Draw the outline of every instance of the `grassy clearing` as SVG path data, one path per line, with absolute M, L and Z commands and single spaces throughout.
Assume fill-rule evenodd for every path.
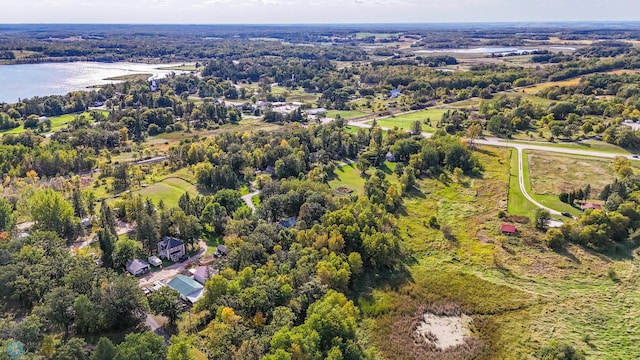
M 571 213 L 572 215 L 576 216 L 580 215 L 580 211 L 569 204 L 563 203 L 559 200 L 558 196 L 551 193 L 538 193 L 532 189 L 533 184 L 537 184 L 538 178 L 532 179 L 531 174 L 530 162 L 531 158 L 528 151 L 523 151 L 523 172 L 525 187 L 528 193 L 539 203 L 547 207 L 558 211 Z M 560 158 L 556 160 L 562 161 Z
M 78 116 L 84 116 L 91 121 L 95 121 L 91 115 L 91 111 L 86 111 L 81 113 L 67 114 L 59 116 L 48 118 L 51 122 L 51 131 L 45 131 L 42 133 L 49 133 L 47 132 L 57 131 L 65 127 Z M 0 134 L 21 134 L 27 130 L 22 125 L 13 129 L 0 131 Z M 99 112 L 107 116 L 109 112 L 103 110 Z
M 366 180 L 361 174 L 359 170 L 356 168 L 356 164 L 353 163 L 346 166 L 337 167 L 335 171 L 335 177 L 329 181 L 329 186 L 334 189 L 340 186 L 346 187 L 352 190 L 359 195 L 364 195 L 364 184 Z
M 439 108 L 432 109 L 428 109 L 401 115 L 377 120 L 378 125 L 389 128 L 397 127 L 403 129 L 410 129 L 412 125 L 415 121 L 421 121 L 422 125 L 423 131 L 435 131 L 435 125 L 449 109 Z M 423 122 L 428 120 L 429 125 Z
M 338 110 L 331 110 L 327 112 L 326 117 L 329 118 L 335 118 L 338 114 L 343 119 L 350 119 L 363 116 L 369 115 L 369 113 L 357 110 L 342 111 Z
M 384 33 L 364 32 L 359 32 L 354 35 L 358 38 L 360 38 L 375 37 L 381 39 L 390 39 L 388 38 L 399 36 L 403 34 L 401 33 Z
M 373 344 L 384 357 L 398 359 L 428 358 L 447 359 L 469 358 L 488 359 L 524 359 L 537 358 L 536 351 L 554 341 L 565 342 L 586 353 L 588 359 L 633 359 L 640 351 L 640 329 L 635 324 L 640 316 L 640 293 L 636 290 L 640 284 L 639 259 L 628 249 L 621 249 L 616 255 L 604 256 L 573 245 L 559 253 L 550 250 L 541 243 L 542 234 L 529 225 L 519 224 L 520 237 L 504 237 L 496 231 L 501 221 L 496 216 L 508 194 L 505 184 L 509 181 L 517 190 L 517 157 L 515 151 L 487 147 L 476 153 L 486 168 L 481 178 L 466 179 L 461 183 L 443 183 L 434 179 L 418 180 L 418 188 L 404 200 L 404 208 L 397 220 L 398 230 L 408 254 L 402 274 L 365 279 L 361 284 L 364 294 L 358 300 Z M 471 353 L 442 352 L 419 356 L 412 339 L 413 322 L 424 310 L 439 313 L 462 311 L 473 318 L 472 338 L 467 348 Z M 447 240 L 440 229 L 429 228 L 427 219 L 433 214 L 441 227 L 449 225 L 453 237 Z
M 367 179 L 375 170 L 373 167 L 369 169 L 365 175 L 361 175 L 361 171 L 356 168 L 356 163 L 347 164 L 349 165 L 336 167 L 333 178 L 328 183 L 331 189 L 334 189 L 341 186 L 354 190 L 354 194 L 360 195 L 364 195 L 364 185 Z M 393 172 L 395 168 L 395 163 L 385 162 L 380 168 L 386 175 L 386 179 L 392 184 L 398 184 L 398 178 Z
M 579 188 L 583 188 L 587 184 L 591 184 L 593 198 L 598 195 L 604 186 L 612 182 L 616 177 L 612 165 L 612 159 L 605 159 L 553 154 L 534 151 L 526 151 L 527 159 L 530 165 L 531 180 L 532 188 L 534 194 L 558 195 L 562 192 L 567 192 Z
M 555 86 L 562 87 L 577 86 L 582 78 L 579 77 L 561 81 L 548 82 L 540 84 L 524 89 L 525 93 L 536 93 L 544 89 Z
M 518 155 L 516 149 L 511 149 L 510 152 L 509 180 L 508 191 L 508 203 L 507 212 L 510 214 L 531 217 L 535 214 L 536 206 L 527 199 L 521 192 L 519 183 L 518 164 Z
M 504 284 L 503 276 L 494 269 L 494 243 L 503 241 L 497 231 L 499 222 L 496 204 L 502 202 L 506 195 L 505 182 L 509 179 L 506 169 L 508 158 L 506 149 L 487 148 L 478 154 L 487 169 L 482 178 L 466 179 L 459 184 L 451 182 L 446 184 L 434 179 L 420 180 L 416 189 L 405 199 L 403 215 L 398 217 L 398 228 L 407 248 L 413 256 L 406 263 L 406 276 L 403 280 L 391 279 L 358 300 L 364 315 L 375 320 L 374 344 L 386 358 L 410 359 L 422 356 L 414 351 L 411 322 L 422 310 L 440 313 L 458 309 L 474 318 L 474 330 L 470 350 L 475 358 L 518 358 L 511 354 L 513 346 L 504 345 L 519 343 L 525 335 L 524 331 L 511 332 L 503 331 L 512 323 L 521 324 L 525 318 L 516 312 L 535 302 L 536 296 Z M 431 354 L 431 358 L 453 359 L 464 357 L 459 353 Z M 429 227 L 427 219 L 432 215 L 436 216 L 441 229 Z M 448 228 L 452 235 L 449 239 L 445 238 L 442 228 Z M 517 315 L 519 323 L 513 320 Z
M 178 205 L 179 198 L 186 192 L 189 192 L 194 195 L 199 193 L 197 187 L 188 182 L 179 178 L 171 177 L 142 189 L 137 191 L 131 192 L 135 195 L 142 195 L 143 198 L 149 198 L 156 204 L 162 199 L 168 208 L 179 206 Z
M 320 96 L 320 94 L 314 93 L 309 93 L 301 89 L 291 90 L 284 87 L 278 86 L 271 86 L 271 93 L 274 95 L 280 95 L 285 94 L 287 102 L 308 102 L 314 104 L 316 103 Z
M 131 74 L 112 77 L 106 78 L 103 80 L 116 81 L 131 81 L 135 82 L 138 81 L 145 81 L 149 79 L 154 74 L 145 73 L 141 73 L 143 74 Z

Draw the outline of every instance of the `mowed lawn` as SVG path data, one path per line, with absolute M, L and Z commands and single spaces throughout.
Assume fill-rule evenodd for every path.
M 86 111 L 81 113 L 69 114 L 53 117 L 48 118 L 51 122 L 51 131 L 56 131 L 61 129 L 67 126 L 67 124 L 74 120 L 75 118 L 80 116 L 84 116 L 91 121 L 94 121 L 90 111 Z M 5 131 L 0 131 L 0 134 L 4 133 L 7 134 L 19 134 L 24 132 L 27 130 L 22 125 L 13 129 Z M 109 112 L 107 111 L 101 110 L 97 111 L 107 116 Z M 43 133 L 47 133 L 50 131 L 46 131 Z
M 510 152 L 509 172 L 507 212 L 512 215 L 517 215 L 533 217 L 537 208 L 533 203 L 532 203 L 522 194 L 519 183 L 518 158 L 518 154 L 516 149 L 511 149 Z
M 370 114 L 362 111 L 356 110 L 331 110 L 327 112 L 326 117 L 329 118 L 336 118 L 337 114 L 338 116 L 339 114 L 342 119 L 350 119 L 368 115 Z
M 428 132 L 435 131 L 435 125 L 447 111 L 451 111 L 451 109 L 439 108 L 432 109 L 428 109 L 392 117 L 385 118 L 377 120 L 378 125 L 389 128 L 397 127 L 401 129 L 410 129 L 412 125 L 415 121 L 420 121 L 422 126 L 422 130 Z M 425 120 L 429 120 L 429 124 L 424 123 Z
M 174 207 L 178 206 L 179 199 L 186 191 L 194 195 L 199 194 L 197 187 L 182 179 L 170 177 L 164 180 L 137 191 L 131 192 L 135 195 L 142 195 L 143 198 L 150 198 L 156 205 L 161 199 L 168 208 Z
M 360 171 L 357 167 L 357 163 L 351 163 L 345 166 L 337 166 L 334 172 L 334 178 L 329 181 L 329 185 L 331 189 L 335 189 L 341 186 L 348 188 L 354 191 L 354 194 L 360 195 L 364 195 L 364 185 L 368 177 L 375 172 L 376 168 L 372 167 L 368 169 L 366 174 L 362 176 Z M 398 184 L 398 178 L 393 172 L 395 168 L 395 163 L 385 162 L 379 167 L 386 175 L 386 179 L 392 184 Z
M 338 167 L 334 170 L 335 177 L 329 181 L 329 186 L 334 189 L 340 186 L 346 187 L 352 190 L 359 195 L 364 195 L 364 185 L 366 178 L 362 176 L 360 170 L 357 169 L 355 162 L 346 166 Z

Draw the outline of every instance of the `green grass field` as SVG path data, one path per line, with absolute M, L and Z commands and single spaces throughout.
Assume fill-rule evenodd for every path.
M 551 193 L 539 193 L 533 190 L 532 185 L 537 183 L 538 178 L 532 179 L 530 174 L 532 169 L 530 167 L 530 155 L 528 151 L 523 151 L 523 168 L 525 188 L 530 195 L 539 203 L 549 208 L 562 212 L 567 212 L 575 216 L 580 215 L 580 210 L 568 204 L 563 203 L 559 200 L 558 196 Z M 539 169 L 536 166 L 534 170 Z M 566 162 L 568 158 L 563 161 Z
M 389 39 L 389 38 L 402 35 L 402 33 L 384 33 L 364 32 L 359 32 L 354 35 L 358 38 L 360 38 L 375 37 L 381 39 Z
M 371 174 L 376 170 L 373 166 L 367 171 L 367 175 L 362 176 L 360 170 L 357 169 L 356 163 L 351 163 L 345 166 L 337 166 L 334 172 L 335 176 L 328 183 L 331 189 L 334 189 L 340 186 L 343 186 L 355 191 L 354 194 L 360 195 L 364 195 L 364 185 L 367 179 L 367 176 Z M 386 175 L 386 179 L 392 184 L 398 184 L 398 178 L 393 172 L 395 168 L 395 163 L 385 162 L 379 168 L 384 171 Z
M 472 317 L 473 324 L 469 348 L 476 356 L 455 356 L 443 353 L 434 354 L 432 358 L 538 359 L 538 350 L 554 341 L 569 344 L 585 353 L 587 359 L 634 359 L 640 351 L 640 329 L 635 324 L 640 313 L 640 294 L 637 290 L 640 274 L 636 270 L 640 264 L 640 260 L 624 248 L 615 256 L 596 254 L 579 246 L 570 245 L 562 252 L 551 251 L 540 242 L 544 234 L 534 229 L 533 224 L 516 224 L 521 234 L 517 237 L 500 236 L 497 213 L 509 195 L 509 208 L 536 210 L 527 200 L 520 206 L 512 202 L 514 188 L 519 191 L 517 184 L 517 156 L 514 150 L 483 147 L 477 154 L 485 168 L 481 177 L 445 184 L 435 179 L 418 180 L 418 189 L 405 198 L 403 210 L 398 213 L 397 226 L 408 254 L 400 274 L 365 279 L 358 284 L 364 293 L 358 300 L 371 341 L 385 358 L 404 359 L 419 358 L 412 353 L 414 321 L 425 311 L 437 312 L 455 308 Z M 440 229 L 429 227 L 427 219 L 435 215 L 441 227 L 448 225 L 453 236 L 448 241 Z M 612 270 L 620 280 L 612 280 Z M 507 181 L 512 183 L 508 192 L 506 187 Z
M 276 95 L 286 94 L 286 100 L 290 102 L 306 102 L 314 104 L 316 103 L 321 94 L 313 93 L 309 93 L 301 89 L 290 90 L 284 87 L 278 86 L 271 86 L 271 94 Z
M 178 205 L 179 198 L 186 192 L 190 192 L 190 194 L 195 195 L 199 194 L 198 188 L 186 181 L 179 178 L 171 177 L 157 183 L 153 184 L 146 188 L 131 192 L 135 195 L 142 195 L 143 198 L 149 198 L 156 204 L 162 199 L 168 208 L 179 206 Z
M 365 112 L 357 110 L 350 110 L 346 111 L 336 110 L 329 110 L 326 115 L 326 117 L 331 118 L 335 118 L 338 114 L 340 115 L 342 119 L 350 119 L 367 115 L 370 114 Z
M 527 199 L 521 192 L 519 183 L 518 166 L 518 155 L 516 149 L 510 149 L 510 155 L 509 168 L 508 203 L 507 212 L 510 214 L 531 217 L 535 214 L 536 206 Z
M 57 131 L 65 127 L 69 123 L 79 116 L 83 116 L 87 117 L 91 121 L 95 120 L 92 118 L 90 110 L 82 113 L 69 114 L 53 117 L 48 117 L 51 122 L 51 131 Z M 22 126 L 18 127 L 10 130 L 0 131 L 0 134 L 19 134 L 24 132 L 27 130 Z M 108 115 L 108 111 L 101 110 L 100 112 L 104 114 L 104 115 Z M 46 131 L 42 133 L 48 133 L 50 131 Z
M 329 181 L 329 186 L 334 189 L 340 186 L 343 186 L 355 191 L 359 195 L 364 195 L 364 184 L 366 180 L 363 176 L 361 176 L 360 170 L 356 169 L 356 164 L 353 163 L 346 166 L 338 167 L 335 170 L 335 178 Z
M 443 114 L 451 109 L 437 108 L 433 109 L 428 109 L 401 115 L 394 117 L 390 117 L 377 120 L 378 125 L 389 128 L 397 127 L 401 129 L 410 129 L 412 125 L 415 121 L 422 121 L 422 131 L 431 132 L 435 131 L 435 124 L 442 118 Z M 428 119 L 430 120 L 430 125 L 428 125 L 423 122 Z

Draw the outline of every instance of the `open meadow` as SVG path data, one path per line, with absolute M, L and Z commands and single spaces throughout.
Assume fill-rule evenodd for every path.
M 640 332 L 633 324 L 640 301 L 636 289 L 640 276 L 636 270 L 639 262 L 627 249 L 621 249 L 619 254 L 600 255 L 573 244 L 561 252 L 551 251 L 537 239 L 542 237 L 532 224 L 516 223 L 519 233 L 518 237 L 507 237 L 499 233 L 500 220 L 496 211 L 504 207 L 508 192 L 505 184 L 513 177 L 514 153 L 509 167 L 509 150 L 484 148 L 477 153 L 486 168 L 480 178 L 464 178 L 460 183 L 427 179 L 419 181 L 415 190 L 405 199 L 403 212 L 398 218 L 398 225 L 408 256 L 403 274 L 370 280 L 361 287 L 370 287 L 369 293 L 360 297 L 359 301 L 374 343 L 385 357 L 397 359 L 427 358 L 452 359 L 467 357 L 482 359 L 516 359 L 531 358 L 541 346 L 548 345 L 552 339 L 568 343 L 585 352 L 589 358 L 608 359 L 633 359 L 640 350 L 640 346 L 635 340 Z M 466 314 L 472 317 L 468 346 L 443 353 L 425 353 L 415 347 L 412 339 L 413 325 L 424 312 L 439 314 Z M 518 208 L 524 214 L 532 207 L 524 208 L 524 204 L 513 204 L 510 198 L 509 209 Z M 438 227 L 429 226 L 428 217 L 436 213 Z

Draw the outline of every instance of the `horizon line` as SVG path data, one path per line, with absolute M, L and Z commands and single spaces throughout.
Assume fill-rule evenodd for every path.
M 22 22 L 8 23 L 0 22 L 0 26 L 48 25 L 114 25 L 137 26 L 156 26 L 160 25 L 169 26 L 302 26 L 343 25 L 400 25 L 404 26 L 409 25 L 454 25 L 467 24 L 471 25 L 478 24 L 490 25 L 492 24 L 509 25 L 524 24 L 528 25 L 543 24 L 640 24 L 640 20 L 533 20 L 511 21 L 456 21 L 434 22 L 319 22 L 279 23 L 144 23 L 108 22 L 89 22 L 85 23 L 81 22 Z

